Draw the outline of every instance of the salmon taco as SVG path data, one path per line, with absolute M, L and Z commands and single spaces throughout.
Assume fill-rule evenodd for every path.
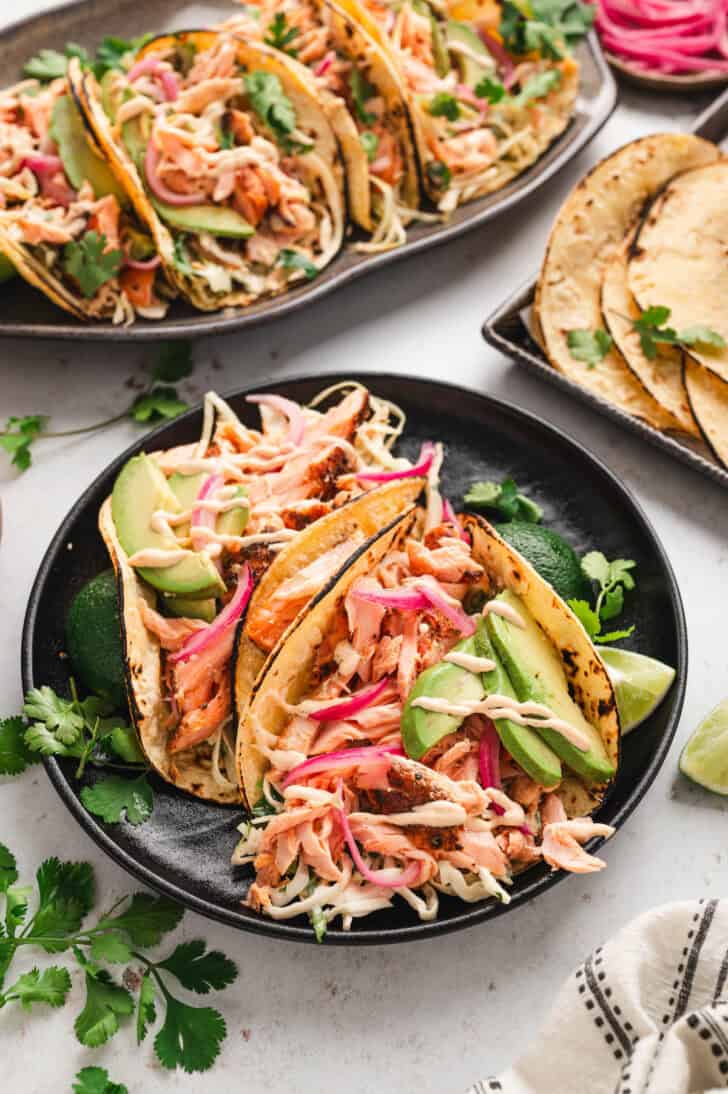
M 117 576 L 125 655 L 126 684 L 131 713 L 149 762 L 169 783 L 198 796 L 223 803 L 241 801 L 236 774 L 234 702 L 241 705 L 269 651 L 311 598 L 360 546 L 411 504 L 424 487 L 426 471 L 389 452 L 403 425 L 400 411 L 358 385 L 338 386 L 326 393 L 327 408 L 303 407 L 275 394 L 248 397 L 261 411 L 260 429 L 247 427 L 224 401 L 211 392 L 206 398 L 202 434 L 197 443 L 134 457 L 123 466 L 100 513 L 99 524 Z
M 269 47 L 209 31 L 193 31 L 152 39 L 135 55 L 127 55 L 124 69 L 107 71 L 100 83 L 74 59 L 68 74 L 89 125 L 154 238 L 157 250 L 172 282 L 192 304 L 203 311 L 251 304 L 315 277 L 338 254 L 344 235 L 343 171 L 336 137 L 311 85 L 295 63 Z
M 3 132 L 0 153 L 0 251 L 17 273 L 60 307 L 79 318 L 129 323 L 139 316 L 150 319 L 162 318 L 174 293 L 165 276 L 150 234 L 135 215 L 126 194 L 87 129 L 64 77 L 45 82 L 32 78 L 0 91 L 0 125 Z
M 486 9 L 490 18 L 481 21 L 457 10 L 469 5 L 430 3 L 426 0 L 339 0 L 344 8 L 387 50 L 404 85 L 415 134 L 425 190 L 442 213 L 451 213 L 457 206 L 500 189 L 534 163 L 567 126 L 573 114 L 579 81 L 579 67 L 564 39 L 549 38 L 549 46 L 534 50 L 524 29 L 527 19 L 513 4 L 495 4 Z
M 549 584 L 479 516 L 457 518 L 448 504 L 403 513 L 362 550 L 299 616 L 258 679 L 238 732 L 238 764 L 252 814 L 243 824 L 233 863 L 254 865 L 255 877 L 246 899 L 251 908 L 280 921 L 307 913 L 320 937 L 337 916 L 347 930 L 354 919 L 387 907 L 398 894 L 423 920 L 437 917 L 439 892 L 472 902 L 492 897 L 507 903 L 511 876 L 539 862 L 574 872 L 592 872 L 605 865 L 581 845 L 614 830 L 592 819 L 618 769 L 620 727 L 614 692 L 605 666 L 582 625 Z
M 306 67 L 338 138 L 346 166 L 348 202 L 352 219 L 373 236 L 369 241 L 355 244 L 356 249 L 365 253 L 388 249 L 405 242 L 407 222 L 428 215 L 419 213 L 419 188 L 417 162 L 403 87 L 394 66 L 382 47 L 333 0 L 269 0 L 258 7 L 246 6 L 245 14 L 231 20 L 223 26 L 251 38 L 262 38 Z

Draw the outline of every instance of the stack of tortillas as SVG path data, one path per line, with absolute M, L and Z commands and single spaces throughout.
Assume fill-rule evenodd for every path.
M 633 322 L 652 306 L 670 309 L 669 326 L 678 331 L 702 325 L 722 336 L 728 347 L 728 162 L 713 143 L 687 134 L 658 134 L 629 143 L 597 165 L 574 189 L 560 210 L 552 230 L 537 287 L 534 312 L 538 336 L 552 366 L 599 397 L 659 430 L 706 443 L 719 461 L 728 467 L 728 348 L 658 344 L 655 358 L 646 357 Z M 574 358 L 569 346 L 569 332 L 606 330 L 613 340 L 610 349 L 593 365 Z

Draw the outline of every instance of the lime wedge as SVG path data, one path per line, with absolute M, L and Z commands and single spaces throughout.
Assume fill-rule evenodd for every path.
M 622 734 L 626 734 L 642 723 L 659 705 L 675 678 L 675 670 L 658 660 L 630 651 L 608 647 L 596 647 L 605 663 L 614 688 L 621 722 Z
M 680 771 L 693 781 L 709 790 L 722 795 L 728 795 L 728 699 L 724 700 L 703 719 L 694 731 L 682 752 L 679 763 Z

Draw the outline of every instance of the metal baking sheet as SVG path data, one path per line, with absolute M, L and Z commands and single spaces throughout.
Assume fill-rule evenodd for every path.
M 591 140 L 607 120 L 616 105 L 616 85 L 594 32 L 578 46 L 577 54 L 583 70 L 575 115 L 566 131 L 536 163 L 504 189 L 458 209 L 445 224 L 412 226 L 405 246 L 374 256 L 359 255 L 347 247 L 315 281 L 281 297 L 244 309 L 229 309 L 223 312 L 201 314 L 182 302 L 175 302 L 164 321 L 140 321 L 123 329 L 108 323 L 84 323 L 65 313 L 20 281 L 3 284 L 0 299 L 0 336 L 100 340 L 147 341 L 225 333 L 266 322 L 289 313 L 376 269 L 446 242 L 480 226 L 525 199 L 566 164 Z M 0 32 L 0 47 L 8 83 L 20 73 L 24 62 L 42 48 L 61 48 L 69 40 L 94 48 L 103 37 L 211 25 L 240 10 L 238 5 L 220 2 L 184 4 L 171 0 L 149 0 L 141 9 L 136 0 L 79 0 L 17 23 Z
M 547 360 L 542 350 L 529 332 L 528 317 L 534 300 L 536 281 L 535 275 L 517 290 L 486 319 L 482 329 L 483 337 L 490 345 L 554 386 L 572 395 L 604 415 L 616 421 L 660 449 L 724 486 L 728 488 L 728 471 L 720 466 L 714 459 L 691 448 L 689 440 L 662 433 L 611 404 L 601 399 L 555 370 Z M 720 145 L 728 134 L 728 90 L 720 95 L 697 119 L 691 131 Z

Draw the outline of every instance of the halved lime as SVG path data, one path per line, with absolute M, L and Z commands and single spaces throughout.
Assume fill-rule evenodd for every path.
M 709 790 L 722 795 L 728 795 L 728 699 L 725 699 L 704 718 L 694 731 L 682 752 L 679 763 L 680 771 L 693 781 Z
M 675 679 L 675 670 L 658 660 L 627 650 L 609 647 L 596 647 L 607 667 L 615 692 L 621 722 L 622 734 L 626 734 L 642 723 L 657 708 Z

